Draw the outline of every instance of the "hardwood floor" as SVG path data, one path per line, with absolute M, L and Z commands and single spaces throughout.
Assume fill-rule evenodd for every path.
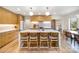
M 0 53 L 33 53 L 31 52 L 36 53 L 76 53 L 76 51 L 71 48 L 69 44 L 68 45 L 65 39 L 63 39 L 63 36 L 61 40 L 61 45 L 60 49 L 52 49 L 54 48 L 50 49 L 49 48 L 47 49 L 48 48 L 44 49 L 25 49 L 21 48 L 23 49 L 19 48 L 18 42 L 19 41 L 15 40 L 4 47 L 0 49 Z

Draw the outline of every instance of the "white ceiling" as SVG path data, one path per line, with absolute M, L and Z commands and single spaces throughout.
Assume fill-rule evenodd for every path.
M 40 15 L 38 14 L 43 15 L 45 15 L 46 10 L 47 11 L 46 7 L 48 7 L 48 11 L 50 12 L 50 15 L 54 15 L 61 16 L 66 15 L 71 13 L 75 13 L 74 12 L 79 10 L 79 7 L 77 6 L 34 6 L 33 5 L 32 10 L 35 16 L 36 15 Z M 13 12 L 19 14 L 26 15 L 24 16 L 29 15 L 30 9 L 32 7 L 24 6 L 4 6 L 4 8 L 8 9 Z M 18 11 L 18 9 L 19 9 L 19 10 Z

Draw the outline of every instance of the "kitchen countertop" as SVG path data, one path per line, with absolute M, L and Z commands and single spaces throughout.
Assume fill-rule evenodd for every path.
M 11 24 L 0 24 L 0 33 L 2 33 L 10 31 L 16 30 L 15 26 L 17 25 Z
M 4 29 L 6 30 L 0 30 L 0 33 L 2 33 L 15 30 L 17 29 L 6 29 L 8 30 Z
M 45 30 L 38 29 L 32 30 L 34 29 L 26 29 L 28 30 L 23 30 L 19 32 L 59 32 L 59 31 L 51 29 L 43 29 Z

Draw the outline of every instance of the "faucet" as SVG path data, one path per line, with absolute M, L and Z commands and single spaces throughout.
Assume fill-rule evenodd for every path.
M 44 28 L 42 27 L 39 28 L 43 31 L 44 31 Z

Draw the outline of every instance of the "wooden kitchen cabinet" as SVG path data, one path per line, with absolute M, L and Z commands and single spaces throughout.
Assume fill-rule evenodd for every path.
M 50 16 L 40 15 L 33 15 L 35 16 L 30 16 L 30 20 L 33 21 L 50 21 L 52 18 L 52 16 L 48 15 Z
M 56 30 L 56 20 L 54 19 L 52 20 L 51 21 L 51 28 L 55 30 Z
M 0 33 L 0 48 L 6 45 L 12 41 L 16 39 L 17 39 L 18 33 L 16 30 L 12 30 L 14 31 L 11 31 Z
M 0 24 L 17 24 L 17 20 L 18 22 L 17 18 L 17 14 L 14 13 L 4 8 L 0 7 Z

